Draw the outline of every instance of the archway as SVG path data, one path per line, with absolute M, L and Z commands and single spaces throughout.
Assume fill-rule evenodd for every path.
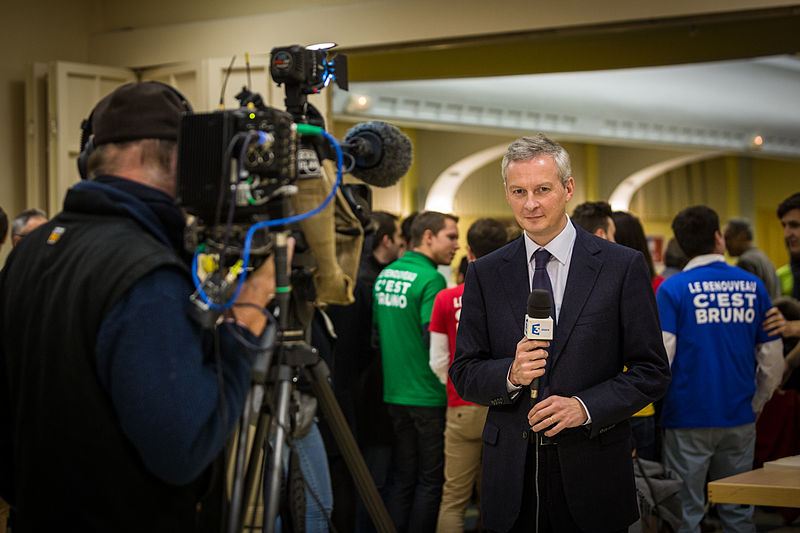
M 460 160 L 449 167 L 438 176 L 432 185 L 427 195 L 424 205 L 424 210 L 433 210 L 448 213 L 453 212 L 453 200 L 461 184 L 477 169 L 503 156 L 509 144 L 505 143 L 479 151 Z
M 676 157 L 647 166 L 632 174 L 620 182 L 612 192 L 608 200 L 613 210 L 618 211 L 627 211 L 633 196 L 642 186 L 657 177 L 677 168 L 701 161 L 718 157 L 725 154 L 726 152 L 718 151 Z

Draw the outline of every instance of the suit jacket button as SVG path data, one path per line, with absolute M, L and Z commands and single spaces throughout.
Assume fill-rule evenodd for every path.
M 525 440 L 529 439 L 528 438 L 528 432 L 526 431 L 522 431 L 522 438 Z

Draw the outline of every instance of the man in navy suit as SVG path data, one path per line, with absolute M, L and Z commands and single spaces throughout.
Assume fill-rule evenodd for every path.
M 605 241 L 573 225 L 566 213 L 566 205 L 575 193 L 569 158 L 564 148 L 541 134 L 513 141 L 503 159 L 502 170 L 507 201 L 524 232 L 522 237 L 468 266 L 454 363 L 449 372 L 459 394 L 466 400 L 490 406 L 483 434 L 482 515 L 484 525 L 492 531 L 623 532 L 638 516 L 630 449 L 629 417 L 664 394 L 671 376 L 662 340 L 656 304 L 646 264 L 640 252 Z M 524 339 L 523 326 L 527 299 L 533 285 L 542 287 L 542 277 L 554 300 L 555 333 L 552 342 Z M 538 401 L 532 399 L 529 384 L 540 377 Z

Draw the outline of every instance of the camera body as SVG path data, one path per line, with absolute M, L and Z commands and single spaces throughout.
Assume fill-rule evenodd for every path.
M 331 81 L 335 81 L 342 90 L 348 90 L 346 56 L 340 54 L 336 56 L 329 62 L 327 50 L 311 49 L 305 48 L 297 45 L 273 48 L 271 54 L 270 75 L 275 82 L 290 87 L 297 86 L 302 94 L 315 94 L 328 85 Z
M 179 126 L 178 145 L 177 198 L 189 217 L 184 235 L 184 249 L 192 254 L 200 322 L 205 325 L 216 323 L 219 313 L 231 305 L 244 278 L 240 273 L 253 268 L 274 253 L 277 259 L 285 245 L 278 242 L 289 232 L 299 232 L 308 246 L 305 251 L 296 248 L 292 268 L 313 270 L 313 284 L 318 302 L 349 304 L 353 300 L 352 289 L 357 272 L 357 259 L 363 242 L 363 225 L 368 222 L 368 198 L 360 198 L 345 187 L 346 193 L 340 193 L 338 189 L 344 171 L 338 142 L 325 132 L 321 114 L 307 100 L 307 95 L 316 93 L 334 80 L 340 87 L 346 84 L 346 56 L 329 61 L 326 51 L 289 46 L 274 49 L 271 72 L 274 81 L 283 85 L 286 92 L 286 111 L 265 106 L 260 96 L 245 86 L 236 97 L 240 104 L 238 109 L 184 115 Z M 324 169 L 325 160 L 329 158 L 329 144 L 336 147 L 338 168 Z M 338 177 L 330 183 L 331 172 Z
M 278 188 L 293 182 L 296 176 L 297 136 L 292 116 L 286 112 L 271 108 L 244 107 L 234 110 L 186 115 L 181 120 L 178 141 L 178 198 L 185 210 L 207 224 L 219 224 L 226 220 L 228 211 L 233 208 L 233 223 L 253 223 L 253 216 L 264 213 L 265 205 Z M 231 171 L 231 164 L 235 159 L 238 167 L 235 173 Z

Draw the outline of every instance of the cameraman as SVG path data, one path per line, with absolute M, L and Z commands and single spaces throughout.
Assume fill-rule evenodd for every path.
M 123 85 L 101 100 L 89 117 L 96 147 L 88 160 L 88 179 L 68 190 L 61 213 L 23 239 L 10 255 L 0 277 L 0 494 L 12 504 L 15 532 L 64 530 L 136 532 L 218 530 L 224 477 L 219 465 L 220 453 L 241 412 L 249 383 L 250 355 L 240 340 L 255 344 L 267 321 L 263 309 L 274 293 L 274 263 L 270 261 L 250 275 L 225 323 L 212 332 L 203 329 L 185 314 L 193 286 L 187 263 L 180 256 L 185 219 L 175 200 L 178 128 L 181 113 L 191 109 L 176 90 L 155 81 Z

